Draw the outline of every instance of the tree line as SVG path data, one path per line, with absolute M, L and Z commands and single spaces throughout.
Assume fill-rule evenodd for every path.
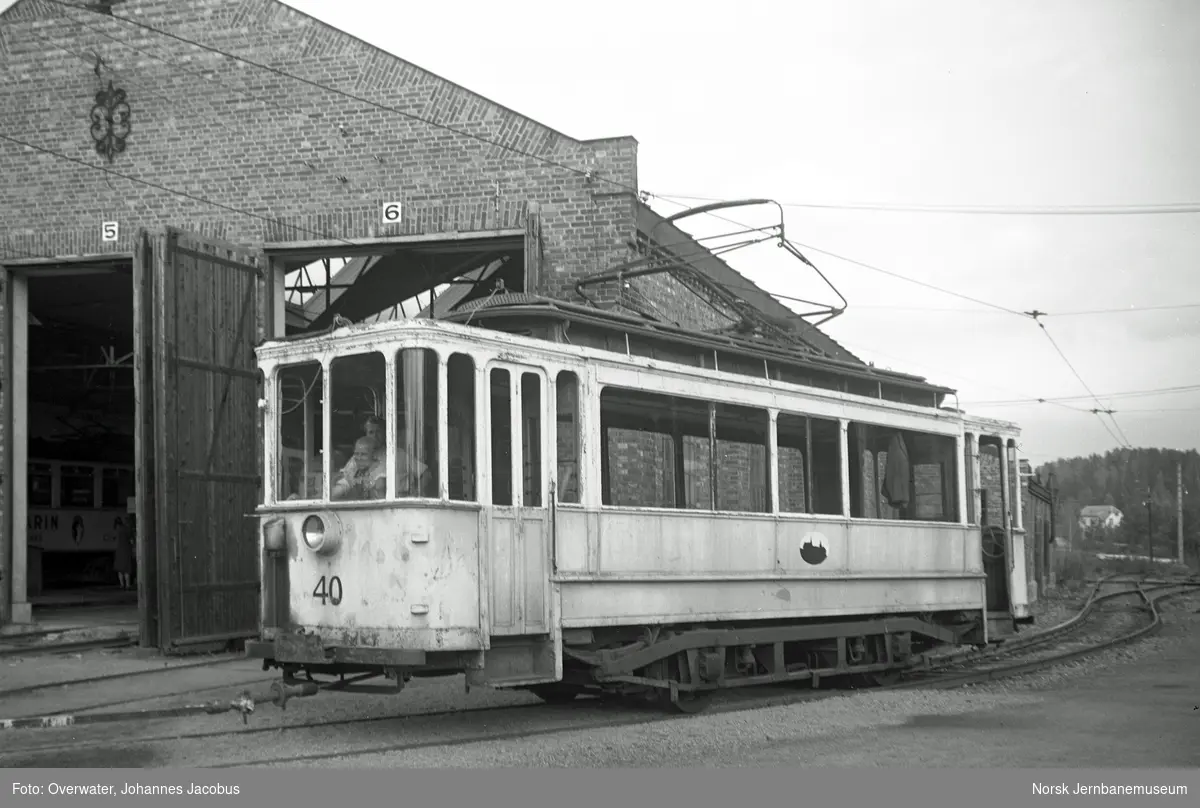
M 1137 448 L 1111 450 L 1105 454 L 1056 460 L 1038 467 L 1035 472 L 1044 484 L 1051 485 L 1056 493 L 1058 536 L 1086 542 L 1128 546 L 1130 552 L 1144 554 L 1152 546 L 1155 557 L 1176 556 L 1178 518 L 1176 474 L 1177 464 L 1182 463 L 1184 540 L 1190 557 L 1200 556 L 1200 452 L 1165 449 Z M 1082 531 L 1078 524 L 1081 508 L 1100 505 L 1116 506 L 1123 514 L 1121 525 L 1113 530 Z

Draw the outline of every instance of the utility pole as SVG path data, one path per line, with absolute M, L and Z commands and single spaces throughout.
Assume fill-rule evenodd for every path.
M 1148 517 L 1148 534 L 1147 541 L 1149 561 L 1154 562 L 1153 543 L 1153 512 L 1152 489 L 1148 488 L 1147 497 L 1145 504 L 1147 509 Z
M 1182 471 L 1182 460 L 1177 460 L 1177 491 L 1176 495 L 1177 503 L 1177 540 L 1178 562 L 1182 565 L 1186 563 L 1185 555 L 1183 521 L 1183 494 Z
M 1044 547 L 1043 551 L 1045 558 L 1044 569 L 1048 584 L 1051 580 L 1056 584 L 1058 579 L 1054 572 L 1057 543 L 1058 515 L 1059 502 L 1056 485 L 1056 476 L 1052 470 L 1048 476 L 1049 488 L 1051 500 L 1050 515 L 1050 543 L 1048 547 Z

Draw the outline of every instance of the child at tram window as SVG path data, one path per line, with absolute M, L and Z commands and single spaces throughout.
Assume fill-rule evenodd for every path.
M 373 440 L 376 446 L 374 459 L 382 463 L 386 463 L 386 437 L 384 419 L 374 415 L 368 415 L 363 424 L 364 436 Z M 339 474 L 344 477 L 348 475 L 353 475 L 355 462 L 352 456 L 340 470 Z
M 355 443 L 353 456 L 341 474 L 331 493 L 331 498 L 335 500 L 348 500 L 382 499 L 385 495 L 386 483 L 385 463 L 377 459 L 377 443 L 373 438 L 361 437 Z

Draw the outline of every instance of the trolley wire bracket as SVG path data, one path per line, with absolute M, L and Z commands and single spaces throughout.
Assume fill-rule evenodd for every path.
M 796 313 L 799 318 L 820 317 L 817 321 L 808 324 L 815 327 L 843 314 L 848 305 L 846 299 L 829 280 L 785 235 L 782 205 L 770 199 L 748 199 L 713 203 L 691 208 L 661 219 L 648 233 L 640 234 L 637 241 L 628 246 L 642 256 L 620 264 L 608 270 L 586 276 L 576 283 L 575 292 L 591 307 L 600 307 L 586 289 L 615 281 L 619 285 L 618 294 L 625 296 L 629 289 L 628 280 L 667 273 L 686 285 L 703 289 L 699 296 L 710 296 L 709 305 L 735 320 L 731 328 L 736 331 L 756 331 L 787 343 L 800 344 L 804 341 L 787 326 L 764 314 L 735 291 L 697 267 L 693 259 L 714 258 L 767 241 L 776 241 L 778 246 L 813 270 L 841 301 L 841 306 L 832 306 L 797 298 L 798 302 L 814 308 Z M 689 239 L 690 243 L 664 243 L 655 237 L 660 227 L 672 224 L 682 219 L 722 209 L 766 204 L 775 206 L 779 213 L 779 223 L 757 228 L 749 227 L 716 237 L 745 236 L 741 241 L 711 249 L 706 248 Z M 638 310 L 644 316 L 654 320 L 652 313 Z

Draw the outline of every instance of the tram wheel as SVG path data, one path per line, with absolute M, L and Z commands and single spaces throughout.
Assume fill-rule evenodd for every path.
M 678 691 L 677 700 L 672 702 L 670 691 L 665 689 L 660 691 L 660 698 L 662 702 L 676 712 L 691 715 L 700 713 L 706 710 L 713 700 L 713 691 Z
M 528 690 L 547 704 L 566 704 L 572 702 L 580 695 L 581 691 L 579 687 L 559 682 L 529 686 Z

